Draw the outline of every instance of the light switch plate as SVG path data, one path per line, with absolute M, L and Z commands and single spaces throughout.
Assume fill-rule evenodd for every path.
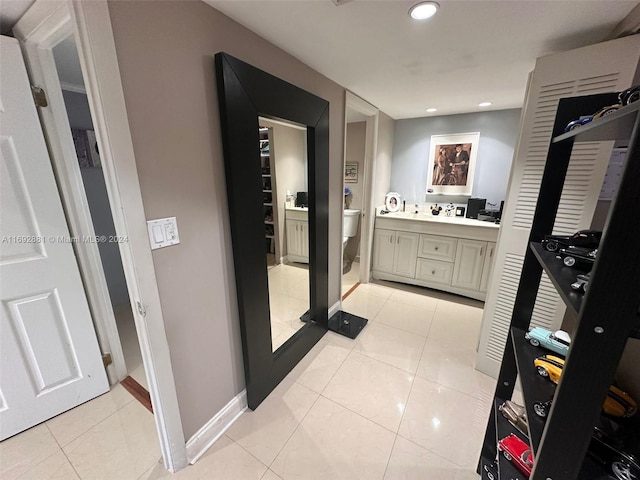
M 151 250 L 178 244 L 180 243 L 177 224 L 176 217 L 165 218 L 147 221 Z

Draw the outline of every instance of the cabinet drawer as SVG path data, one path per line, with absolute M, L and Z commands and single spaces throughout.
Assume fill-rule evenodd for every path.
M 427 235 L 422 234 L 420 237 L 418 252 L 418 256 L 420 257 L 444 261 L 454 261 L 456 251 L 457 239 L 455 238 L 441 236 Z
M 416 278 L 418 279 L 428 281 L 432 283 L 436 283 L 450 285 L 451 283 L 453 271 L 453 263 L 439 261 L 420 258 L 417 259 Z

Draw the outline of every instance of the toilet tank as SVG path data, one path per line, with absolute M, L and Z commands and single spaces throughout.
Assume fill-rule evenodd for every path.
M 344 209 L 344 217 L 343 223 L 344 231 L 343 235 L 346 237 L 352 237 L 356 236 L 358 228 L 358 224 L 360 216 L 360 210 L 350 209 Z

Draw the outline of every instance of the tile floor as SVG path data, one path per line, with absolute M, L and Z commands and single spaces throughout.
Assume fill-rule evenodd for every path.
M 152 416 L 119 386 L 107 394 L 0 444 L 0 479 L 73 479 L 156 480 L 160 479 L 289 480 L 337 480 L 341 479 L 386 480 L 478 480 L 475 468 L 496 382 L 473 369 L 482 312 L 482 303 L 414 287 L 393 288 L 387 283 L 360 285 L 344 302 L 344 310 L 370 318 L 370 323 L 355 341 L 328 332 L 255 412 L 247 411 L 197 463 L 172 476 L 162 468 Z

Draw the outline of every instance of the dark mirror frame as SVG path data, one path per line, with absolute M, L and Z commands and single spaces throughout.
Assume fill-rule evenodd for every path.
M 329 178 L 329 102 L 225 53 L 217 53 L 215 59 L 219 106 L 231 231 L 248 406 L 254 410 L 328 330 L 328 232 Z M 309 222 L 310 320 L 276 351 L 272 352 L 268 283 L 264 236 L 264 225 L 259 143 L 259 116 L 290 121 L 307 127 Z

